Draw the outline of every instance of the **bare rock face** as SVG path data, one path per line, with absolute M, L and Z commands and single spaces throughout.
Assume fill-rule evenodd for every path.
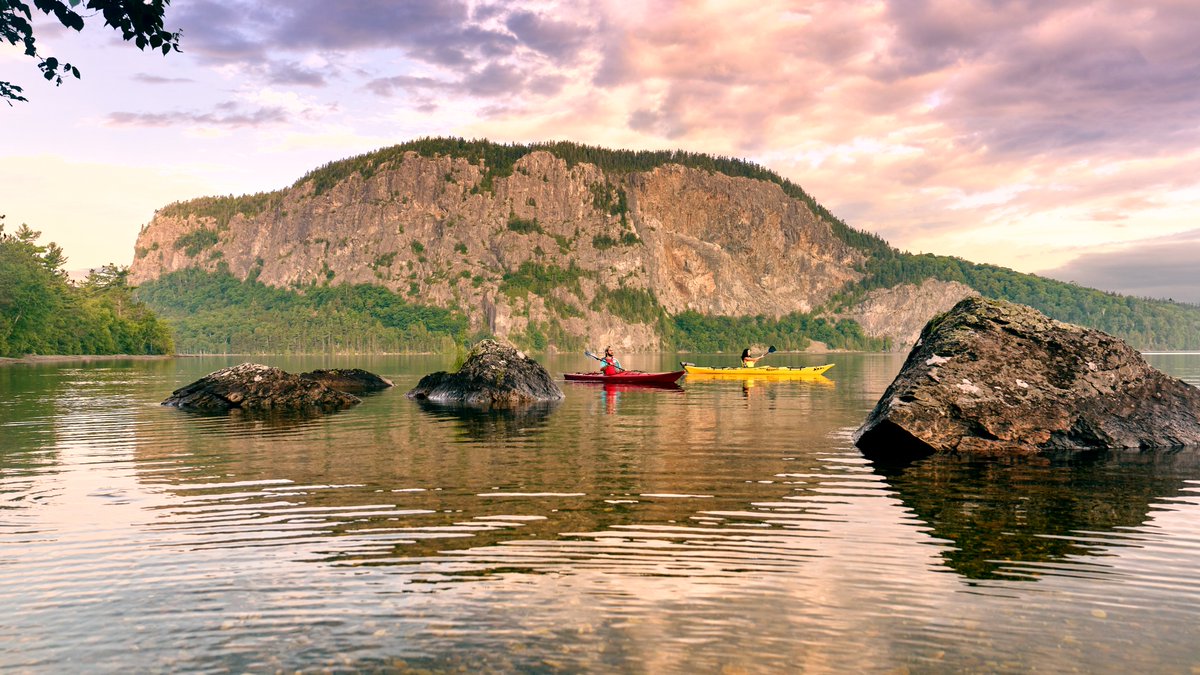
M 318 382 L 329 388 L 349 394 L 359 394 L 380 391 L 394 386 L 390 380 L 361 369 L 353 368 L 349 369 L 322 369 L 301 373 L 299 377 Z
M 1151 368 L 1139 353 L 1122 341 L 1102 332 L 1051 320 L 1030 307 L 971 296 L 927 324 L 900 372 L 854 437 L 859 448 L 872 459 L 901 461 L 933 453 L 957 453 L 984 456 L 1019 456 L 1066 450 L 1172 447 L 1200 444 L 1200 390 Z
M 259 364 L 245 363 L 240 365 L 218 370 L 192 383 L 174 391 L 162 404 L 188 410 L 207 412 L 216 412 L 237 409 L 252 411 L 330 411 L 353 406 L 361 401 L 355 396 L 332 389 L 314 380 L 301 377 L 279 369 Z
M 489 408 L 493 407 L 502 408 L 562 400 L 564 394 L 544 368 L 511 345 L 491 340 L 484 340 L 476 344 L 468 358 L 456 373 L 438 372 L 423 377 L 415 388 L 407 393 L 408 398 L 428 400 L 439 403 L 456 404 Z
M 837 317 L 853 319 L 862 326 L 865 333 L 874 337 L 884 337 L 890 340 L 890 350 L 895 352 L 908 351 L 913 347 L 926 323 L 934 316 L 948 310 L 965 297 L 979 294 L 974 289 L 962 283 L 927 279 L 919 284 L 901 284 L 891 288 L 871 290 L 863 301 Z

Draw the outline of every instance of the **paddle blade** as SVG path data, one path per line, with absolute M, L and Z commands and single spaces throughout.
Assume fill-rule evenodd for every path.
M 774 353 L 776 350 L 777 349 L 773 346 L 769 346 L 767 353 Z

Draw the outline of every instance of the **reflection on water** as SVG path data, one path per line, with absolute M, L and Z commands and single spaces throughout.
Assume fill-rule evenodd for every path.
M 881 467 L 880 471 L 898 493 L 902 502 L 930 527 L 933 535 L 954 544 L 941 553 L 950 568 L 971 579 L 1011 578 L 1036 580 L 1066 561 L 1089 555 L 1101 555 L 1107 546 L 1122 545 L 1125 532 L 1146 524 L 1155 501 L 1185 493 L 1189 481 L 1200 482 L 1200 450 L 1134 451 L 1066 456 L 1044 463 L 1006 463 L 973 461 L 938 455 L 900 469 Z
M 480 440 L 493 440 L 533 434 L 547 425 L 548 418 L 559 402 L 529 405 L 511 408 L 483 409 L 467 406 L 444 405 L 421 398 L 414 403 L 433 420 L 456 420 L 464 434 L 468 437 Z
M 1200 616 L 1200 471 L 1197 452 L 1113 454 L 1036 463 L 988 464 L 932 458 L 901 469 L 874 467 L 852 446 L 851 435 L 900 367 L 902 356 L 840 354 L 826 381 L 687 381 L 669 388 L 562 383 L 567 397 L 559 406 L 485 412 L 420 404 L 402 396 L 422 375 L 451 365 L 438 357 L 265 360 L 290 371 L 356 366 L 384 375 L 397 384 L 352 409 L 314 418 L 193 415 L 158 405 L 166 393 L 236 359 L 0 367 L 0 598 L 0 669 L 58 672 L 86 662 L 94 670 L 391 670 L 701 672 L 867 672 L 1187 671 L 1200 666 L 1192 628 Z M 677 355 L 632 356 L 628 368 L 669 370 Z M 553 374 L 588 368 L 583 357 L 563 355 L 546 362 Z M 1198 356 L 1170 364 L 1180 376 L 1200 375 Z M 816 357 L 778 355 L 781 365 L 814 365 Z

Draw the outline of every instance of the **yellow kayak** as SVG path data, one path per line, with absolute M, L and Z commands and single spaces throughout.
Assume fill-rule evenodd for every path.
M 764 366 L 748 367 L 705 367 L 685 362 L 681 363 L 689 376 L 722 376 L 734 378 L 771 378 L 775 379 L 808 378 L 821 376 L 835 365 L 833 363 L 817 366 L 793 368 L 787 367 Z

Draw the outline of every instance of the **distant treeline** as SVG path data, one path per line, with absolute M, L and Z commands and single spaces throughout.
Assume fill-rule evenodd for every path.
M 835 309 L 848 307 L 860 301 L 870 290 L 891 287 L 904 283 L 918 284 L 927 279 L 961 282 L 985 296 L 1032 306 L 1054 319 L 1098 329 L 1123 339 L 1141 350 L 1200 350 L 1200 306 L 1120 295 L 1018 272 L 998 266 L 974 263 L 959 258 L 928 254 L 916 255 L 889 250 L 868 260 L 865 266 L 866 277 L 839 295 L 831 304 Z
M 708 316 L 689 311 L 671 317 L 671 329 L 666 338 L 677 350 L 694 352 L 735 351 L 757 345 L 770 345 L 782 350 L 803 350 L 809 347 L 810 340 L 816 340 L 831 348 L 860 351 L 876 351 L 886 349 L 889 345 L 886 340 L 868 337 L 857 322 L 845 319 L 834 321 L 804 313 L 791 313 L 777 319 L 761 316 L 745 317 Z
M 93 272 L 80 286 L 72 285 L 61 267 L 67 262 L 61 248 L 52 243 L 44 246 L 36 243 L 40 233 L 23 224 L 14 234 L 6 234 L 0 224 L 0 356 L 15 357 L 30 355 L 168 354 L 174 351 L 170 331 L 145 305 L 134 298 L 126 282 L 127 270 L 111 264 Z
M 486 336 L 468 333 L 468 319 L 460 312 L 409 303 L 388 289 L 370 284 L 305 287 L 302 291 L 271 287 L 252 279 L 240 280 L 226 272 L 210 272 L 192 268 L 171 273 L 138 288 L 135 295 L 171 323 L 178 350 L 182 353 L 448 352 Z M 754 344 L 772 344 L 781 349 L 805 349 L 815 339 L 835 348 L 863 350 L 882 349 L 886 343 L 865 336 L 858 324 L 846 320 L 835 322 L 795 312 L 777 320 L 766 317 L 715 317 L 689 312 L 669 317 L 649 292 L 629 289 L 602 290 L 593 301 L 592 309 L 606 310 L 626 320 L 654 325 L 662 338 L 664 348 L 691 351 L 735 351 Z M 552 344 L 559 350 L 582 349 L 587 343 L 585 337 L 566 334 L 558 320 L 509 336 L 522 349 L 543 350 Z M 508 293 L 545 291 L 542 287 L 515 286 L 519 281 L 544 283 L 548 280 L 523 268 L 524 275 L 514 275 Z M 540 269 L 558 284 L 564 281 Z M 579 316 L 578 310 L 566 314 Z
M 364 353 L 450 351 L 468 340 L 466 318 L 462 314 L 444 309 L 407 303 L 400 296 L 380 286 L 364 285 L 313 286 L 301 292 L 268 286 L 256 280 L 240 280 L 226 272 L 210 273 L 193 267 L 171 273 L 137 288 L 136 296 L 172 323 L 177 347 L 181 353 L 296 353 L 351 352 Z

